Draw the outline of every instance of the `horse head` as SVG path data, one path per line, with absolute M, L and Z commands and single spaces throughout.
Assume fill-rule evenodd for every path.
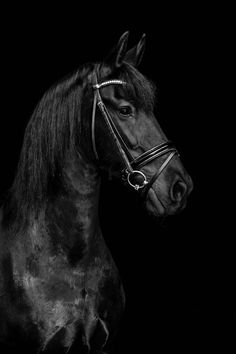
M 176 148 L 165 136 L 154 114 L 155 94 L 155 85 L 143 75 L 137 68 L 143 56 L 145 47 L 145 34 L 141 39 L 132 49 L 126 51 L 129 32 L 125 32 L 121 37 L 118 43 L 109 56 L 101 63 L 96 63 L 88 81 L 87 95 L 90 99 L 90 104 L 86 101 L 84 108 L 90 116 L 90 123 L 86 123 L 86 130 L 90 129 L 91 142 L 88 156 L 101 168 L 109 171 L 111 175 L 120 177 L 130 187 L 135 189 L 145 200 L 147 210 L 156 216 L 161 216 L 175 214 L 185 207 L 188 196 L 192 189 L 193 185 L 190 177 L 184 168 Z M 83 135 L 82 139 L 87 138 L 89 133 Z

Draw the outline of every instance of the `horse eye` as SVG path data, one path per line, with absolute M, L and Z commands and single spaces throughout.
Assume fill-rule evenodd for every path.
M 123 106 L 119 108 L 119 113 L 124 116 L 130 116 L 132 113 L 132 108 L 129 106 Z

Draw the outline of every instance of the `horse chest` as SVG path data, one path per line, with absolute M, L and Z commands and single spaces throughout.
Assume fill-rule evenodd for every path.
M 90 338 L 92 333 L 98 322 L 103 323 L 102 328 L 106 328 L 104 325 L 112 327 L 116 317 L 120 317 L 124 304 L 124 300 L 123 291 L 119 281 L 118 276 L 110 264 L 103 263 L 103 265 L 91 266 L 86 269 L 79 268 L 71 270 L 66 269 L 58 271 L 54 270 L 44 279 L 37 278 L 26 272 L 23 277 L 23 282 L 28 301 L 31 305 L 31 316 L 34 323 L 38 328 L 45 346 L 56 336 L 59 331 L 64 330 L 63 341 L 66 346 L 72 343 L 77 335 L 78 331 L 78 327 L 83 329 L 86 338 Z

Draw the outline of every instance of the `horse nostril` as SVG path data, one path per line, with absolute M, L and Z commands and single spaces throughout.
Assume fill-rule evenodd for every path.
M 171 197 L 174 202 L 180 202 L 184 196 L 187 190 L 187 185 L 181 180 L 179 180 L 175 182 L 171 190 Z

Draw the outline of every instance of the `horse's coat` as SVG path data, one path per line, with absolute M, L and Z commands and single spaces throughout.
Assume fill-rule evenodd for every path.
M 99 223 L 98 210 L 100 183 L 100 168 L 107 170 L 113 176 L 119 176 L 122 165 L 113 142 L 105 128 L 101 115 L 97 114 L 96 136 L 99 162 L 95 160 L 91 144 L 91 116 L 93 92 L 92 87 L 92 78 L 95 71 L 100 81 L 112 77 L 121 78 L 129 82 L 128 88 L 105 87 L 103 93 L 103 97 L 114 120 L 122 131 L 127 144 L 134 155 L 138 156 L 157 143 L 161 144 L 167 140 L 155 120 L 152 112 L 154 95 L 152 85 L 133 67 L 141 60 L 144 37 L 136 47 L 126 54 L 125 46 L 127 39 L 126 35 L 121 38 L 115 53 L 115 59 L 99 64 L 90 64 L 81 68 L 71 77 L 63 81 L 46 93 L 37 108 L 27 127 L 16 179 L 1 212 L 0 247 L 0 341 L 5 347 L 16 351 L 20 348 L 29 349 L 31 353 L 44 352 L 68 353 L 79 352 L 85 347 L 91 353 L 104 353 L 109 349 L 123 313 L 125 300 L 124 293 L 117 269 L 103 238 Z M 191 180 L 176 155 L 158 178 L 154 181 L 148 194 L 146 202 L 147 209 L 155 215 L 172 214 L 183 208 L 191 188 Z M 161 158 L 157 161 L 153 161 L 142 169 L 150 180 L 166 157 Z M 132 111 L 128 118 L 125 110 L 121 112 L 120 107 L 129 107 Z

